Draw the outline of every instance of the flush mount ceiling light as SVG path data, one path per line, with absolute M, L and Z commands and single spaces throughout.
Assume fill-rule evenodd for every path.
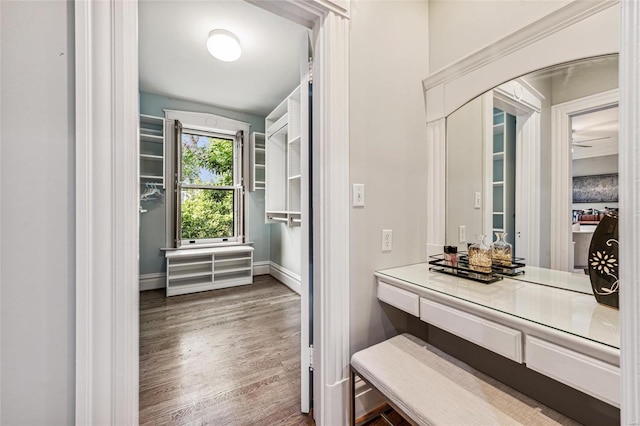
M 238 37 L 229 31 L 221 29 L 215 29 L 210 32 L 207 43 L 207 48 L 211 55 L 220 60 L 227 62 L 232 62 L 237 60 L 241 54 L 241 48 Z

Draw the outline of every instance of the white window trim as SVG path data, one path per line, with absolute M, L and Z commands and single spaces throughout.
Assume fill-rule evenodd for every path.
M 249 233 L 250 226 L 248 226 L 250 218 L 249 213 L 249 191 L 245 184 L 249 171 L 249 152 L 248 148 L 250 131 L 250 124 L 213 114 L 165 109 L 165 119 L 171 122 L 178 119 L 183 127 L 183 133 L 193 130 L 222 135 L 231 136 L 235 141 L 235 136 L 238 131 L 243 131 L 243 143 L 245 148 L 242 152 L 243 158 L 239 161 L 242 172 L 241 177 L 244 181 L 239 182 L 239 186 L 244 186 L 243 197 L 238 207 L 243 209 L 243 219 L 245 223 L 242 241 L 237 238 L 238 231 L 237 224 L 234 224 L 236 235 L 226 241 L 220 239 L 200 240 L 192 244 L 174 244 L 177 234 L 175 229 L 174 206 L 174 179 L 171 172 L 166 172 L 168 188 L 165 206 L 166 210 L 166 243 L 168 248 L 185 249 L 241 244 L 247 241 L 251 241 Z M 165 163 L 169 171 L 173 168 L 175 152 L 174 139 L 166 140 L 167 146 Z
M 194 135 L 227 140 L 233 144 L 233 183 L 231 186 L 213 185 L 199 185 L 183 184 L 179 187 L 189 189 L 197 186 L 204 190 L 226 190 L 233 191 L 233 209 L 234 213 L 233 230 L 233 234 L 223 237 L 200 239 L 185 239 L 176 232 L 176 238 L 179 242 L 179 248 L 192 247 L 190 248 L 200 247 L 205 244 L 209 245 L 222 244 L 232 242 L 244 243 L 244 236 L 241 232 L 240 223 L 244 220 L 246 203 L 244 203 L 237 196 L 241 197 L 245 189 L 243 185 L 243 171 L 244 167 L 243 150 L 239 146 L 236 136 L 230 134 L 183 127 L 181 134 Z M 173 179 L 167 180 L 169 191 L 179 193 L 174 187 L 178 187 L 177 180 Z M 178 142 L 180 147 L 176 146 L 175 149 L 182 149 L 182 141 Z M 184 244 L 186 240 L 194 242 L 192 243 Z M 180 224 L 183 220 L 181 215 Z

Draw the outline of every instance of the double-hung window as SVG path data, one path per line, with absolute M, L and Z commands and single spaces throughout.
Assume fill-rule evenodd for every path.
M 176 241 L 178 246 L 184 246 L 208 243 L 241 242 L 243 233 L 242 143 L 242 131 L 235 135 L 192 129 L 186 127 L 177 132 L 176 143 L 175 183 Z

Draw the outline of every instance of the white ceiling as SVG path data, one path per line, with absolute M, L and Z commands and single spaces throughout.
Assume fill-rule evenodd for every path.
M 618 130 L 619 132 L 618 106 L 571 117 L 572 133 L 572 153 L 573 159 L 578 159 L 618 154 Z
M 179 99 L 189 100 L 238 111 L 265 116 L 287 96 L 299 83 L 300 60 L 307 47 L 308 30 L 283 18 L 240 0 L 192 1 L 174 1 L 144 0 L 139 2 L 139 56 L 140 90 Z M 229 30 L 239 37 L 242 48 L 242 55 L 238 61 L 230 63 L 220 61 L 209 54 L 206 47 L 207 36 L 210 31 L 219 28 Z

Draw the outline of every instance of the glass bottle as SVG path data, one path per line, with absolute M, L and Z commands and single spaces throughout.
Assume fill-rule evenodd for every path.
M 511 266 L 512 262 L 512 245 L 506 241 L 507 232 L 495 232 L 496 237 L 496 241 L 491 245 L 492 253 L 492 262 L 499 265 L 506 266 Z
M 477 242 L 469 247 L 469 268 L 474 271 L 485 273 L 491 273 L 492 269 L 491 268 L 492 263 L 491 254 L 491 247 L 485 243 L 486 235 L 479 235 Z

